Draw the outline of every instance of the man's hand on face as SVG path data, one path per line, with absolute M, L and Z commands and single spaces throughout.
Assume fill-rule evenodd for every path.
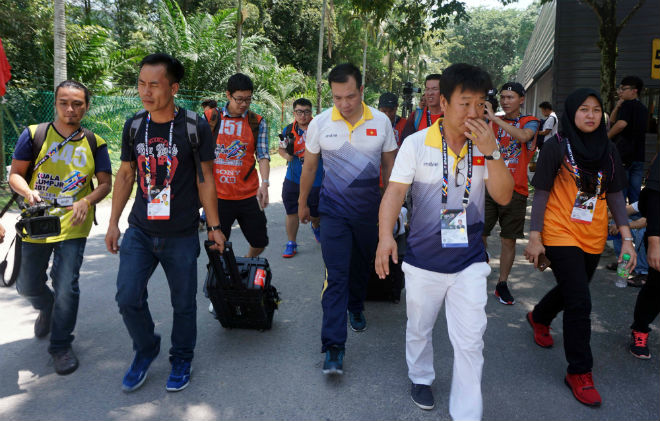
M 491 155 L 498 147 L 494 134 L 489 125 L 481 118 L 475 119 L 468 119 L 465 124 L 469 131 L 464 132 L 465 136 L 473 141 L 481 153 L 487 156 Z

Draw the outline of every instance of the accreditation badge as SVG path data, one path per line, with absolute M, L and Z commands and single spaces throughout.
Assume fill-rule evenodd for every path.
M 147 220 L 169 220 L 170 216 L 170 211 L 171 193 L 170 186 L 163 187 L 156 187 L 149 190 L 149 201 L 147 204 Z
M 571 221 L 584 224 L 589 224 L 592 222 L 595 209 L 597 202 L 597 196 L 595 195 L 588 194 L 578 191 L 571 214 Z
M 466 216 L 466 209 L 451 210 L 443 209 L 441 217 L 441 239 L 443 248 L 455 248 L 468 247 L 467 217 Z

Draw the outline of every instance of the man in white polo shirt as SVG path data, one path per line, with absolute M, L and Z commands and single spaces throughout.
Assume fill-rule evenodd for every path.
M 407 250 L 402 267 L 406 277 L 407 326 L 406 335 L 406 358 L 412 383 L 411 397 L 420 408 L 430 410 L 435 406 L 430 386 L 435 378 L 433 363 L 432 332 L 439 311 L 444 301 L 449 337 L 454 350 L 453 374 L 448 411 L 454 420 L 480 419 L 482 414 L 481 377 L 483 362 L 483 336 L 486 326 L 486 278 L 490 273 L 481 236 L 484 224 L 485 188 L 498 203 L 505 204 L 511 199 L 515 182 L 501 159 L 494 134 L 483 118 L 486 93 L 493 86 L 489 75 L 480 68 L 466 64 L 454 64 L 443 72 L 441 82 L 441 102 L 445 120 L 408 137 L 399 151 L 379 212 L 379 241 L 376 259 L 376 272 L 383 279 L 389 270 L 389 257 L 397 262 L 397 247 L 392 234 L 393 227 L 407 191 L 411 187 L 413 206 Z
M 310 217 L 307 199 L 314 180 L 320 152 L 323 156 L 324 176 L 320 192 L 319 211 L 323 228 L 321 235 L 322 252 L 326 268 L 326 277 L 322 294 L 323 319 L 322 324 L 322 352 L 327 353 L 323 368 L 324 374 L 342 374 L 344 352 L 347 335 L 347 309 L 349 314 L 351 328 L 357 332 L 366 330 L 366 320 L 363 313 L 367 282 L 370 272 L 370 263 L 374 256 L 378 239 L 378 207 L 380 202 L 379 169 L 382 163 L 383 180 L 388 180 L 395 157 L 397 146 L 390 120 L 385 114 L 366 105 L 362 100 L 361 72 L 354 64 L 346 63 L 334 67 L 328 76 L 333 98 L 334 107 L 320 114 L 311 121 L 307 133 L 305 159 L 301 177 L 298 211 L 301 222 L 308 223 Z

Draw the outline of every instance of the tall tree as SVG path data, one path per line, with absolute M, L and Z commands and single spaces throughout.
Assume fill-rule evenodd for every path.
M 316 84 L 317 90 L 317 99 L 316 104 L 317 114 L 321 113 L 322 83 L 321 77 L 322 73 L 323 42 L 324 34 L 324 25 L 326 12 L 327 0 L 323 0 L 321 16 L 319 35 L 319 40 L 317 62 Z
M 604 102 L 603 107 L 608 111 L 612 110 L 615 103 L 616 81 L 616 62 L 618 54 L 617 45 L 617 40 L 621 31 L 626 25 L 634 14 L 642 7 L 646 0 L 638 0 L 626 16 L 622 19 L 620 23 L 617 23 L 617 7 L 618 3 L 627 5 L 632 4 L 632 1 L 612 0 L 584 0 L 584 3 L 591 7 L 598 19 L 599 25 L 599 38 L 597 45 L 601 53 L 601 69 L 600 86 L 601 92 Z
M 242 32 L 243 17 L 242 6 L 242 0 L 238 0 L 237 17 L 237 30 L 236 53 L 236 72 L 241 72 L 241 54 Z
M 65 7 L 65 0 L 54 0 L 54 81 L 54 88 L 63 81 L 67 79 L 66 43 Z

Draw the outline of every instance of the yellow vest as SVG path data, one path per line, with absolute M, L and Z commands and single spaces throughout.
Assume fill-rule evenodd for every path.
M 41 198 L 47 202 L 52 202 L 59 196 L 73 196 L 74 202 L 91 193 L 91 180 L 95 173 L 95 163 L 93 154 L 87 138 L 83 137 L 82 139 L 68 142 L 65 146 L 47 160 L 33 173 L 29 183 L 30 188 L 38 191 Z M 86 219 L 83 223 L 73 226 L 72 221 L 73 211 L 66 208 L 51 208 L 48 214 L 60 217 L 61 231 L 60 235 L 37 240 L 28 238 L 22 240 L 32 243 L 53 243 L 69 239 L 86 238 L 89 234 L 94 218 L 94 211 L 93 207 L 88 210 Z M 33 162 L 38 162 L 54 147 L 65 140 L 50 124 L 41 150 Z M 96 137 L 97 149 L 106 143 L 98 134 Z M 33 125 L 28 128 L 33 139 L 38 125 Z

